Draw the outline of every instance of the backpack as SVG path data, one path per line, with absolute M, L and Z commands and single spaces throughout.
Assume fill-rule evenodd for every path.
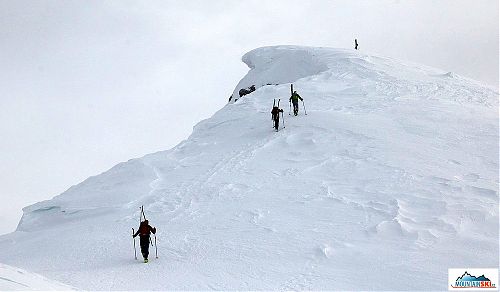
M 150 233 L 150 229 L 149 225 L 144 223 L 145 222 L 142 222 L 139 228 L 139 234 L 142 236 L 149 235 Z
M 273 121 L 276 120 L 277 116 L 278 118 L 279 112 L 279 108 L 275 106 L 272 109 L 271 114 L 272 112 L 272 119 Z

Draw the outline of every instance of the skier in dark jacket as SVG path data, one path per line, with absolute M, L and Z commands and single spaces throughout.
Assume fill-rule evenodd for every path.
M 278 131 L 279 125 L 279 116 L 283 111 L 283 109 L 279 109 L 279 106 L 276 106 L 274 105 L 271 112 L 272 116 L 272 120 L 274 121 L 274 127 L 276 131 Z
M 303 100 L 300 96 L 296 91 L 294 91 L 289 100 L 290 101 L 293 103 L 294 111 L 294 115 L 297 116 L 299 108 L 298 105 L 298 100 L 300 99 L 302 102 Z
M 140 242 L 141 250 L 144 260 L 145 264 L 146 263 L 148 262 L 149 248 L 150 240 L 150 235 L 151 233 L 156 234 L 156 228 L 150 226 L 148 220 L 144 220 L 146 221 L 141 222 L 140 226 L 136 233 L 132 236 L 135 238 L 138 234 L 140 237 Z

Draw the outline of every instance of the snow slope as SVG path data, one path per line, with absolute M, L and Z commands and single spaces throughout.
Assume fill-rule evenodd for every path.
M 230 289 L 245 290 L 268 289 L 399 290 L 446 289 L 448 267 L 498 267 L 498 93 L 474 81 L 435 69 L 351 50 L 286 46 L 257 48 L 242 57 L 251 69 L 234 90 L 254 84 L 258 90 L 227 105 L 210 118 L 199 123 L 189 138 L 172 149 L 125 162 L 100 175 L 90 178 L 53 199 L 27 207 L 16 232 L 0 237 L 0 261 L 25 268 L 81 289 L 100 290 L 187 290 Z M 134 260 L 131 227 L 137 228 L 140 205 L 145 205 L 146 215 L 158 229 L 158 258 L 145 265 Z M 308 115 L 288 116 L 289 90 L 289 81 L 305 100 Z M 270 111 L 274 98 L 281 98 L 286 128 L 273 132 Z
M 39 275 L 28 272 L 27 271 L 9 266 L 8 265 L 0 264 L 0 291 L 14 291 L 22 290 L 20 291 L 33 290 L 56 290 L 60 291 L 65 290 L 73 290 L 72 288 L 66 285 L 53 281 L 47 279 Z

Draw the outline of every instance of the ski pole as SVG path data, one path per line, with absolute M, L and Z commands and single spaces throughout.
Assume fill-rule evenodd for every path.
M 283 112 L 281 112 L 283 121 L 283 128 L 285 128 L 285 123 L 284 119 Z
M 289 115 L 291 115 L 291 101 L 289 101 Z
M 156 258 L 158 259 L 157 243 L 156 235 L 157 234 L 153 234 L 155 235 L 155 246 Z
M 306 110 L 304 101 L 302 99 L 303 104 L 303 108 L 304 108 L 305 115 L 307 115 L 307 111 Z
M 134 255 L 136 261 L 137 259 L 136 248 L 135 237 L 133 237 L 134 247 Z M 136 234 L 135 233 L 134 228 L 132 228 L 132 232 L 133 230 L 132 235 Z

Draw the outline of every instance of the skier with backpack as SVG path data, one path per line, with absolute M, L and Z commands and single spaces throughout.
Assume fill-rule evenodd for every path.
M 281 109 L 279 108 L 279 104 L 280 100 L 278 100 L 278 104 L 276 106 L 276 102 L 274 99 L 273 106 L 273 107 L 271 111 L 272 117 L 272 119 L 274 123 L 274 127 L 277 132 L 279 128 L 279 117 L 280 113 L 283 113 L 283 109 Z
M 134 239 L 138 234 L 140 238 L 140 242 L 141 252 L 143 256 L 145 264 L 146 263 L 148 262 L 149 249 L 150 239 L 150 235 L 151 233 L 156 234 L 156 228 L 150 226 L 148 220 L 143 220 L 140 224 L 139 228 L 135 234 L 133 234 Z
M 289 102 L 292 102 L 293 106 L 293 111 L 295 116 L 297 116 L 299 108 L 298 103 L 299 98 L 302 102 L 303 100 L 303 98 L 295 91 L 294 90 L 289 100 Z

